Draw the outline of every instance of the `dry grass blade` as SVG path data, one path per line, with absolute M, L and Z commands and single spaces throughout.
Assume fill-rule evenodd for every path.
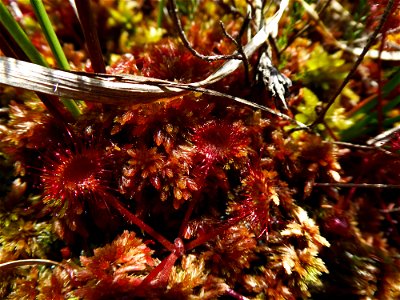
M 46 259 L 20 259 L 22 260 L 17 260 L 5 262 L 0 264 L 0 271 L 5 271 L 3 270 L 11 269 L 16 267 L 20 267 L 38 265 L 56 265 L 62 267 L 64 266 L 58 262 Z
M 379 184 L 359 183 L 339 183 L 335 182 L 331 183 L 322 183 L 316 182 L 312 184 L 314 185 L 312 186 L 321 187 L 331 187 L 352 188 L 362 188 L 377 189 L 381 188 L 390 189 L 400 189 L 400 185 L 396 184 Z
M 173 87 L 161 87 L 155 85 L 156 79 L 153 82 L 149 79 L 147 83 L 141 82 L 135 83 L 133 82 L 136 77 L 132 77 L 130 83 L 117 81 L 115 76 L 101 78 L 92 78 L 90 74 L 84 75 L 41 67 L 41 66 L 5 57 L 0 57 L 0 83 L 11 86 L 61 97 L 69 97 L 75 99 L 84 99 L 88 101 L 110 104 L 118 104 L 125 105 L 135 103 L 145 103 L 164 98 L 176 96 L 188 92 L 181 89 Z
M 10 86 L 62 97 L 68 97 L 74 99 L 85 99 L 85 101 L 117 105 L 127 105 L 147 103 L 168 98 L 177 97 L 188 93 L 194 91 L 213 96 L 227 98 L 254 108 L 259 109 L 294 123 L 303 129 L 307 129 L 307 126 L 293 119 L 286 115 L 245 99 L 226 94 L 201 87 L 199 83 L 187 84 L 183 84 L 161 80 L 159 79 L 128 75 L 115 75 L 84 73 L 75 73 L 52 69 L 10 58 L 4 57 L 0 57 L 0 84 L 4 84 Z

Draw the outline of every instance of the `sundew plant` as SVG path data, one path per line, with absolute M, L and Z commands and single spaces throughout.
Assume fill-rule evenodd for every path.
M 400 1 L 212 0 L 1 0 L 0 10 L 0 299 L 337 299 L 400 299 Z

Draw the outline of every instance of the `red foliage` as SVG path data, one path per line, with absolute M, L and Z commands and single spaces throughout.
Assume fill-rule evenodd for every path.
M 125 54 L 120 57 L 120 59 L 111 66 L 108 68 L 107 72 L 111 74 L 123 74 L 128 75 L 126 74 L 138 75 L 139 73 L 134 56 L 131 54 Z
M 249 145 L 251 141 L 248 132 L 247 128 L 243 126 L 242 122 L 230 123 L 230 122 L 211 120 L 194 128 L 190 139 L 194 145 L 196 149 L 195 153 L 200 156 L 201 160 L 206 164 L 221 163 L 223 164 L 236 158 L 246 156 L 250 150 Z
M 194 56 L 177 40 L 168 39 L 160 42 L 157 44 L 152 44 L 146 47 L 145 51 L 142 49 L 133 51 L 136 58 L 137 56 L 136 63 L 138 68 L 143 76 L 163 79 L 171 81 L 187 82 L 188 83 L 198 81 L 206 77 L 215 69 L 215 65 L 220 63 L 209 63 Z M 188 66 L 192 66 L 189 69 Z
M 157 152 L 157 148 L 154 147 L 150 149 L 148 149 L 143 146 L 139 146 L 134 149 L 128 149 L 127 152 L 131 158 L 128 162 L 128 165 L 124 168 L 123 173 L 123 178 L 121 188 L 130 187 L 135 190 L 130 192 L 135 195 L 135 191 L 141 191 L 145 184 L 146 180 L 149 180 L 152 185 L 155 189 L 160 190 L 161 188 L 161 180 L 159 172 L 164 166 L 166 164 L 166 160 L 164 155 Z
M 390 146 L 392 151 L 395 152 L 400 152 L 400 132 L 397 132 L 393 134 L 393 136 L 390 141 Z
M 114 170 L 113 167 L 118 160 L 111 144 L 100 137 L 95 139 L 92 135 L 88 135 L 69 132 L 58 136 L 49 136 L 54 145 L 47 148 L 42 154 L 43 167 L 41 169 L 40 179 L 43 190 L 43 202 L 52 213 L 63 220 L 72 231 L 76 231 L 83 235 L 88 235 L 82 222 L 89 207 L 89 212 L 94 215 L 94 222 L 102 228 L 111 225 L 104 221 L 112 219 L 107 202 L 112 195 L 112 186 L 111 181 Z
M 141 240 L 137 238 L 133 232 L 124 231 L 120 236 L 115 239 L 112 243 L 100 248 L 94 249 L 94 256 L 90 257 L 81 256 L 80 260 L 83 268 L 78 269 L 74 278 L 78 287 L 74 293 L 78 296 L 87 299 L 117 299 L 123 297 L 132 297 L 138 293 L 137 289 L 148 271 L 154 267 L 156 262 L 151 256 L 153 251 L 148 248 Z

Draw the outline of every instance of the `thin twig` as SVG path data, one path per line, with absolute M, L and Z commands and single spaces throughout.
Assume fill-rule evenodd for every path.
M 360 188 L 370 188 L 375 189 L 379 188 L 394 189 L 400 189 L 400 185 L 398 184 L 379 184 L 359 183 L 339 183 L 335 182 L 331 183 L 320 183 L 317 182 L 313 183 L 313 186 L 328 187 L 334 187 L 351 188 L 355 188 L 353 187 Z
M 346 147 L 359 149 L 364 150 L 369 150 L 380 151 L 390 156 L 396 155 L 395 154 L 381 147 L 377 146 L 372 146 L 356 144 L 351 143 L 347 142 L 335 141 L 324 141 L 324 143 L 328 143 Z
M 383 213 L 389 213 L 398 212 L 400 211 L 400 207 L 393 207 L 395 208 L 380 209 L 379 211 Z
M 366 42 L 368 40 L 368 36 L 366 37 L 361 37 L 352 41 L 352 44 L 358 44 Z M 400 32 L 400 27 L 398 27 L 390 29 L 385 32 L 387 35 L 392 34 L 394 34 Z M 379 35 L 378 33 L 377 39 L 381 38 L 382 34 L 381 32 Z M 388 44 L 393 43 L 392 41 L 388 41 Z M 395 45 L 397 45 L 396 43 Z
M 395 134 L 400 131 L 400 126 L 398 126 L 387 130 L 368 140 L 367 143 L 368 145 L 381 146 L 390 141 L 390 138 Z
M 230 288 L 228 288 L 225 293 L 228 296 L 233 298 L 237 300 L 248 300 L 250 299 L 242 295 Z
M 383 132 L 384 113 L 383 110 L 383 85 L 384 85 L 382 76 L 383 70 L 382 60 L 380 58 L 384 48 L 386 38 L 386 34 L 384 31 L 381 38 L 381 42 L 379 48 L 379 55 L 377 63 L 378 71 L 377 86 L 378 84 L 377 97 L 377 103 L 376 107 L 377 117 L 377 128 L 379 133 Z
M 313 21 L 318 24 L 317 30 L 331 42 L 335 46 L 343 50 L 356 56 L 360 56 L 364 49 L 365 48 L 351 46 L 345 42 L 337 40 L 332 34 L 322 21 L 320 17 L 324 11 L 328 7 L 324 4 L 320 12 L 315 11 L 312 7 L 304 1 L 298 0 L 304 7 L 306 11 Z M 400 61 L 400 51 L 380 51 L 376 49 L 369 49 L 365 55 L 365 57 L 389 61 Z M 283 49 L 279 50 L 282 54 L 290 45 L 293 41 L 304 33 L 311 26 L 308 24 L 293 36 L 289 38 L 289 40 Z M 346 16 L 350 17 L 350 14 L 342 8 L 339 10 L 337 6 L 340 5 L 337 1 L 329 0 L 326 2 L 331 4 L 331 8 L 343 14 L 346 12 Z M 370 39 L 370 37 L 364 37 L 353 41 L 352 44 L 359 43 L 366 40 Z M 397 33 L 400 29 L 400 28 L 395 28 L 387 31 L 387 34 Z M 383 35 L 380 33 L 375 38 L 379 38 Z
M 204 55 L 195 50 L 191 45 L 184 32 L 182 24 L 178 15 L 178 9 L 175 0 L 169 0 L 169 10 L 172 18 L 174 22 L 177 27 L 179 36 L 181 40 L 187 49 L 195 56 L 203 60 L 211 62 L 213 61 L 222 60 L 238 59 L 242 60 L 243 58 L 239 53 L 235 53 L 228 55 Z
M 333 43 L 333 45 L 343 50 L 356 56 L 360 56 L 364 49 L 363 47 L 357 47 L 351 46 L 345 42 L 337 40 L 328 29 L 321 20 L 320 15 L 322 15 L 323 11 L 317 12 L 309 5 L 305 2 L 301 0 L 297 0 L 304 5 L 304 7 L 309 15 L 318 25 L 317 30 L 320 28 L 319 32 L 323 35 L 329 40 Z M 400 51 L 382 51 L 375 49 L 369 49 L 365 55 L 365 57 L 382 60 L 393 61 L 400 61 Z M 331 2 L 331 8 L 343 14 L 345 12 L 350 15 L 347 11 L 343 11 L 343 7 L 340 11 L 336 6 L 340 5 L 337 1 L 331 0 L 327 0 Z M 359 43 L 366 40 L 370 39 L 370 35 L 353 41 L 352 44 Z M 391 34 L 400 31 L 400 28 L 395 28 L 387 31 L 386 34 Z M 281 52 L 285 50 L 292 41 L 291 38 L 288 43 L 285 47 Z M 380 39 L 382 35 L 380 32 L 376 37 L 376 39 Z M 300 32 L 295 35 L 296 39 L 299 36 Z M 311 26 L 307 24 L 304 28 Z M 325 9 L 326 5 L 322 8 Z
M 365 56 L 369 58 L 376 59 L 378 59 L 388 61 L 396 61 L 396 62 L 400 61 L 400 51 L 385 51 L 387 50 L 380 52 L 379 50 L 375 49 L 369 49 Z M 355 48 L 348 46 L 347 45 L 343 43 L 338 41 L 335 45 L 341 49 L 345 51 L 354 55 L 359 55 L 363 52 L 363 48 L 355 47 Z
M 371 47 L 375 41 L 377 36 L 388 18 L 394 4 L 394 0 L 389 0 L 389 1 L 382 16 L 378 25 L 370 37 L 367 43 L 362 52 L 354 64 L 352 68 L 344 80 L 341 85 L 325 106 L 314 122 L 310 125 L 311 129 L 318 125 L 324 118 L 328 110 L 332 106 L 336 99 L 341 93 L 344 88 L 348 83 L 353 76 L 359 66 L 363 60 L 368 51 Z
M 241 58 L 243 62 L 245 73 L 245 82 L 250 85 L 249 74 L 249 62 L 247 57 L 244 51 L 243 47 L 241 43 L 241 39 L 251 19 L 248 15 L 240 30 L 237 38 L 236 39 L 227 32 L 224 23 L 220 20 L 220 24 L 224 34 L 236 45 L 237 49 L 241 56 Z
M 61 263 L 54 261 L 46 259 L 23 259 L 19 260 L 15 260 L 6 262 L 0 264 L 0 271 L 2 271 L 10 269 L 17 267 L 31 266 L 34 265 L 56 265 L 64 268 L 64 267 Z
M 278 25 L 281 18 L 284 12 L 289 4 L 289 0 L 282 0 L 279 5 L 279 9 L 274 15 L 265 22 L 265 24 L 256 34 L 243 48 L 243 50 L 247 57 L 252 56 L 265 42 L 269 36 L 276 37 L 278 33 Z M 205 79 L 201 81 L 191 84 L 198 86 L 203 86 L 211 84 L 218 81 L 227 76 L 236 70 L 241 65 L 242 61 L 238 59 L 231 59 L 226 62 L 217 70 L 212 74 Z
M 281 58 L 281 53 L 275 40 L 275 39 L 270 36 L 268 38 L 268 46 L 270 46 L 271 51 L 271 61 L 274 61 L 275 66 L 277 61 L 279 64 L 279 62 Z
M 279 5 L 279 9 L 271 18 L 267 19 L 264 25 L 251 39 L 243 48 L 245 55 L 248 57 L 252 56 L 265 42 L 269 36 L 276 37 L 278 32 L 278 25 L 281 18 L 289 3 L 289 0 L 282 0 Z M 199 82 L 194 83 L 191 85 L 202 86 L 208 85 L 218 81 L 224 78 L 233 72 L 241 65 L 242 61 L 243 60 L 233 59 L 226 62 L 217 70 L 212 74 L 205 79 Z

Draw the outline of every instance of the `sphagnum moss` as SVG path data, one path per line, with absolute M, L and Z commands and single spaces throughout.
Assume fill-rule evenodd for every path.
M 321 109 L 309 103 L 326 105 L 326 99 L 341 82 L 353 61 L 349 54 L 338 55 L 323 29 L 332 31 L 329 38 L 346 39 L 335 27 L 354 24 L 346 18 L 330 19 L 339 6 L 282 2 L 288 6 L 276 36 L 271 36 L 268 46 L 272 53 L 271 68 L 260 74 L 259 59 L 267 57 L 261 50 L 247 57 L 248 68 L 239 68 L 208 88 L 245 99 L 272 110 L 281 106 L 266 87 L 283 88 L 278 78 L 284 78 L 272 65 L 280 65 L 284 74 L 294 80 L 285 118 L 261 112 L 227 98 L 194 92 L 145 104 L 136 104 L 127 99 L 119 99 L 118 106 L 87 102 L 75 119 L 54 99 L 39 97 L 45 105 L 30 93 L 1 87 L 0 137 L 2 193 L 0 197 L 0 297 L 7 299 L 123 299 L 127 298 L 164 299 L 296 299 L 336 297 L 382 299 L 397 299 L 400 294 L 399 240 L 397 226 L 399 198 L 395 190 L 374 188 L 368 193 L 358 183 L 379 183 L 381 187 L 396 187 L 400 179 L 398 143 L 395 133 L 382 141 L 383 147 L 331 142 L 343 136 L 354 136 L 358 118 L 364 110 L 353 94 L 364 100 L 374 92 L 366 80 L 373 80 L 378 64 L 366 61 L 355 74 L 362 80 L 350 82 L 335 105 L 335 118 L 341 122 L 347 113 L 355 117 L 344 127 L 327 118 L 322 120 Z M 214 72 L 237 50 L 239 54 L 273 10 L 274 2 L 259 10 L 256 1 L 221 2 L 204 0 L 198 2 L 168 1 L 90 1 L 94 23 L 83 23 L 85 35 L 95 37 L 89 42 L 76 30 L 80 25 L 68 2 L 54 0 L 45 3 L 45 8 L 73 70 L 87 72 L 98 71 L 103 59 L 108 73 L 138 75 L 183 83 L 199 82 Z M 5 1 L 0 8 L 10 8 L 27 33 L 28 41 L 53 68 L 54 59 L 35 20 L 31 6 L 24 1 Z M 398 11 L 398 0 L 388 16 L 384 11 L 393 0 L 371 9 L 370 16 L 386 14 L 389 24 L 382 27 L 394 43 L 399 43 L 398 37 L 389 30 Z M 289 132 L 295 127 L 287 120 L 311 116 L 322 121 L 317 131 Z M 393 88 L 394 79 L 386 86 L 381 113 L 393 119 L 398 111 L 389 93 Z M 177 10 L 188 41 L 183 45 L 167 8 Z M 317 57 L 309 54 L 309 49 L 318 49 L 327 59 L 320 62 Z M 318 26 L 312 26 L 313 8 L 319 15 Z M 224 60 L 210 62 L 203 58 L 216 55 Z M 375 31 L 367 21 L 363 29 L 366 34 Z M 346 3 L 351 11 L 357 13 L 355 4 Z M 311 75 L 301 71 L 315 65 Z M 371 120 L 368 133 L 377 129 Z M 288 23 L 294 31 L 281 29 Z M 332 65 L 340 74 L 330 74 Z M 81 18 L 84 7 L 77 5 Z M 311 103 L 309 95 L 314 95 L 317 100 Z M 225 31 L 220 28 L 219 19 L 223 22 Z M 371 138 L 358 135 L 359 140 Z

